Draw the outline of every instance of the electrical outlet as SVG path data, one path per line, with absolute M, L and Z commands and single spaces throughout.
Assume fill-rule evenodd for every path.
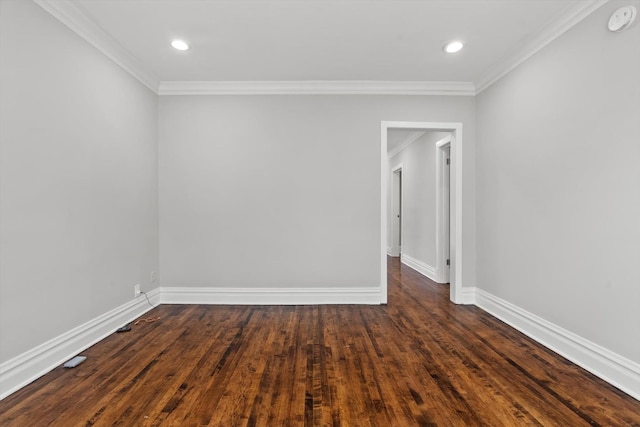
M 150 279 L 151 283 L 155 283 L 156 281 L 156 273 L 155 271 L 151 271 L 150 275 Z
M 141 293 L 140 284 L 136 284 L 135 286 L 134 284 L 134 297 L 136 297 L 140 296 Z

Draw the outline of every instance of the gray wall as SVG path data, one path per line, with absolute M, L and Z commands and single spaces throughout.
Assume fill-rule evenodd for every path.
M 446 132 L 426 132 L 425 134 L 394 156 L 389 159 L 389 174 L 393 168 L 402 163 L 403 205 L 403 212 L 402 219 L 403 223 L 402 248 L 403 255 L 407 255 L 435 269 L 436 265 L 436 152 L 435 143 L 450 134 Z M 389 204 L 388 218 L 392 219 L 391 210 L 391 204 Z M 388 242 L 391 238 L 390 228 L 388 226 Z
M 640 268 L 640 77 L 640 24 L 620 34 L 609 33 L 605 25 L 616 7 L 631 4 L 640 6 L 638 1 L 614 1 L 604 6 L 504 78 L 478 96 L 478 122 L 477 173 L 478 287 L 636 362 L 640 362 Z
M 475 261 L 474 181 L 475 100 L 470 97 L 374 96 L 216 96 L 184 97 L 160 98 L 159 170 L 160 178 L 160 255 L 163 285 L 182 286 L 297 287 L 333 286 L 378 286 L 380 281 L 380 124 L 385 120 L 463 122 L 465 127 L 465 194 L 468 211 L 464 213 L 468 240 L 465 279 L 474 285 Z
M 0 5 L 0 361 L 5 361 L 133 299 L 133 284 L 138 283 L 150 290 L 149 273 L 157 268 L 157 97 L 31 1 L 4 1 Z
M 181 286 L 370 286 L 378 284 L 380 239 L 380 121 L 462 122 L 464 126 L 463 286 L 476 286 L 636 362 L 640 362 L 640 270 L 636 267 L 640 256 L 640 24 L 619 35 L 606 31 L 606 22 L 615 8 L 640 1 L 611 1 L 477 97 L 371 96 L 246 96 L 158 97 L 30 1 L 0 1 L 0 362 L 4 362 L 131 300 L 134 283 L 151 290 L 150 271 L 158 271 L 158 247 L 162 266 L 162 284 Z M 161 203 L 158 210 L 158 171 Z M 158 211 L 161 231 L 158 243 Z

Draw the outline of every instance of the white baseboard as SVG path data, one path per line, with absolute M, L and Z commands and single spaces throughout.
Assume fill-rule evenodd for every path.
M 37 379 L 72 357 L 113 333 L 116 329 L 130 322 L 151 309 L 146 300 L 143 296 L 124 304 L 63 334 L 9 360 L 0 365 L 0 400 Z M 158 289 L 146 293 L 150 300 L 155 305 L 159 304 Z
M 388 256 L 392 256 L 392 249 L 389 245 L 387 248 L 387 254 Z
M 437 278 L 437 273 L 435 268 L 424 263 L 406 254 L 402 253 L 401 256 L 401 262 L 411 268 L 415 270 L 435 282 Z
M 361 304 L 376 305 L 382 302 L 381 287 L 346 288 L 240 288 L 218 287 L 160 287 L 160 302 L 164 304 L 209 304 L 232 305 L 305 305 L 328 304 Z
M 475 305 L 476 303 L 476 288 L 474 287 L 463 287 L 462 290 L 462 300 L 461 304 L 466 305 Z
M 537 316 L 523 309 L 480 289 L 476 289 L 475 296 L 475 304 L 482 309 L 513 327 L 536 341 L 611 384 L 640 401 L 640 364 L 625 358 L 613 352 Z

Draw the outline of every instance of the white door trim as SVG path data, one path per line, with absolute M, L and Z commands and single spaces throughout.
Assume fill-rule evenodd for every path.
M 390 256 L 395 257 L 400 256 L 401 246 L 400 239 L 396 240 L 396 235 L 403 236 L 402 217 L 399 223 L 399 230 L 394 218 L 391 218 L 390 224 L 391 226 L 391 252 Z M 403 169 L 403 163 L 400 163 L 392 168 L 390 177 L 391 181 L 391 190 L 390 199 L 392 216 L 395 211 L 396 203 L 396 197 L 399 197 L 394 192 L 397 187 L 395 180 L 397 179 L 395 174 L 399 172 L 402 173 Z M 399 213 L 403 213 L 403 201 L 401 197 L 400 201 Z M 400 194 L 402 194 L 402 183 L 401 178 L 398 184 L 400 187 Z
M 463 165 L 462 156 L 463 152 L 462 123 L 454 122 L 415 122 L 393 121 L 381 121 L 381 159 L 380 163 L 381 213 L 380 272 L 381 304 L 387 303 L 387 209 L 388 205 L 387 196 L 387 186 L 389 180 L 387 150 L 387 134 L 389 129 L 408 129 L 452 132 L 451 149 L 451 176 L 450 180 L 451 192 L 451 210 L 452 214 L 450 250 L 451 254 L 450 279 L 450 300 L 457 304 L 463 304 L 462 285 L 462 232 L 462 175 Z
M 449 250 L 450 238 L 448 230 L 451 219 L 448 202 L 450 194 L 449 188 L 450 182 L 446 186 L 445 174 L 448 174 L 446 162 L 448 156 L 447 149 L 451 147 L 452 137 L 450 135 L 437 142 L 435 146 L 436 153 L 435 157 L 436 167 L 436 266 L 436 277 L 435 281 L 439 283 L 448 283 L 450 279 L 449 276 L 449 267 L 446 262 L 449 256 Z

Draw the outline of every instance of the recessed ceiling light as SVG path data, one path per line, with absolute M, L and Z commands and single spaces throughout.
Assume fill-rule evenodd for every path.
M 182 40 L 176 39 L 171 42 L 171 46 L 176 49 L 181 51 L 185 51 L 189 49 L 189 45 L 184 41 Z
M 454 41 L 447 43 L 443 48 L 443 50 L 447 53 L 456 53 L 460 51 L 463 48 L 464 44 L 460 41 Z

